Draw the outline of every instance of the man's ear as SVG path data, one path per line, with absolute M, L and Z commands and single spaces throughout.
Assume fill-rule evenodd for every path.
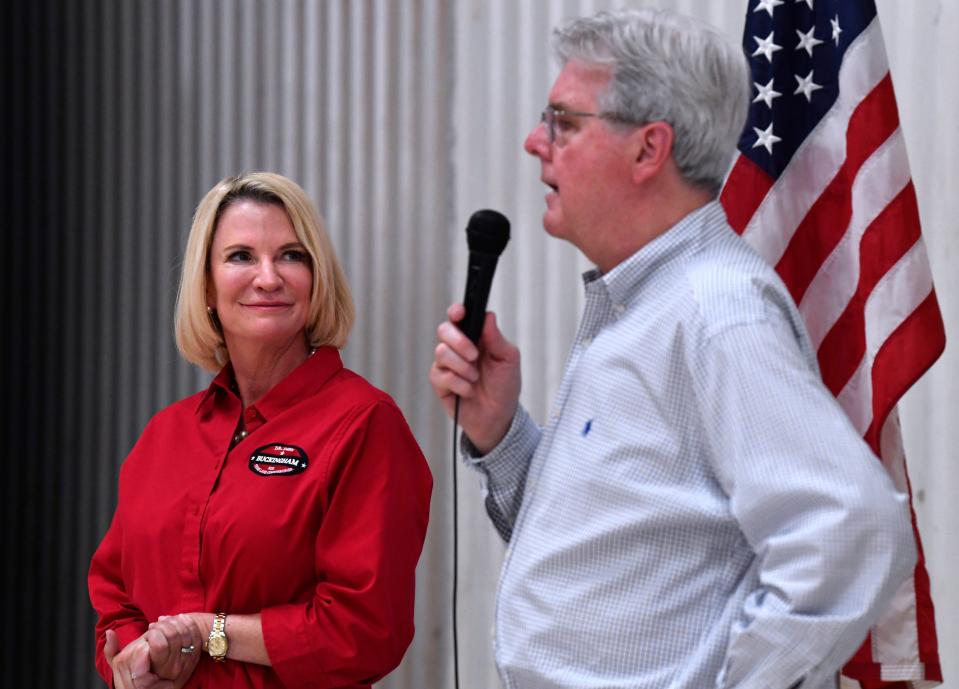
M 643 125 L 629 136 L 633 142 L 636 153 L 633 163 L 633 182 L 641 183 L 656 177 L 672 158 L 672 151 L 674 139 L 674 133 L 672 127 L 667 123 L 660 120 Z

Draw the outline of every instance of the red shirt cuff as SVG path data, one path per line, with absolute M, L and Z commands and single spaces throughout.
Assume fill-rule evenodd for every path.
M 325 671 L 316 660 L 316 654 L 303 618 L 303 604 L 291 604 L 267 608 L 261 611 L 261 623 L 264 642 L 271 665 L 285 686 L 302 687 L 306 689 L 326 689 L 328 685 Z

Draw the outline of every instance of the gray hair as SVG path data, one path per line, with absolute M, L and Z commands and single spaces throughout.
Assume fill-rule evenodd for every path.
M 673 12 L 643 9 L 600 13 L 590 17 L 576 19 L 554 30 L 553 39 L 554 52 L 562 64 L 574 60 L 611 70 L 612 78 L 608 87 L 599 95 L 598 104 L 603 113 L 618 121 L 639 124 L 656 121 L 666 121 L 674 129 L 673 157 L 686 183 L 718 193 L 729 167 L 745 121 L 750 92 L 747 62 L 740 48 L 731 44 L 706 24 Z

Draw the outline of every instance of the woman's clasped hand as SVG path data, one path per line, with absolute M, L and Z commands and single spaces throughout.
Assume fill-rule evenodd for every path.
M 107 631 L 104 653 L 113 671 L 115 688 L 128 687 L 132 689 L 178 689 L 186 683 L 199 661 L 204 637 L 199 625 L 192 615 L 185 614 L 170 616 L 160 616 L 141 637 L 120 651 L 116 633 L 111 630 Z

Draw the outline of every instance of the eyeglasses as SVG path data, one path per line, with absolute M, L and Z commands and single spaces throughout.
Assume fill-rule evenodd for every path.
M 541 113 L 540 123 L 545 124 L 550 144 L 565 145 L 567 137 L 566 133 L 572 124 L 563 118 L 576 117 L 594 117 L 622 123 L 630 123 L 628 119 L 610 113 L 580 112 L 558 109 L 548 105 Z

